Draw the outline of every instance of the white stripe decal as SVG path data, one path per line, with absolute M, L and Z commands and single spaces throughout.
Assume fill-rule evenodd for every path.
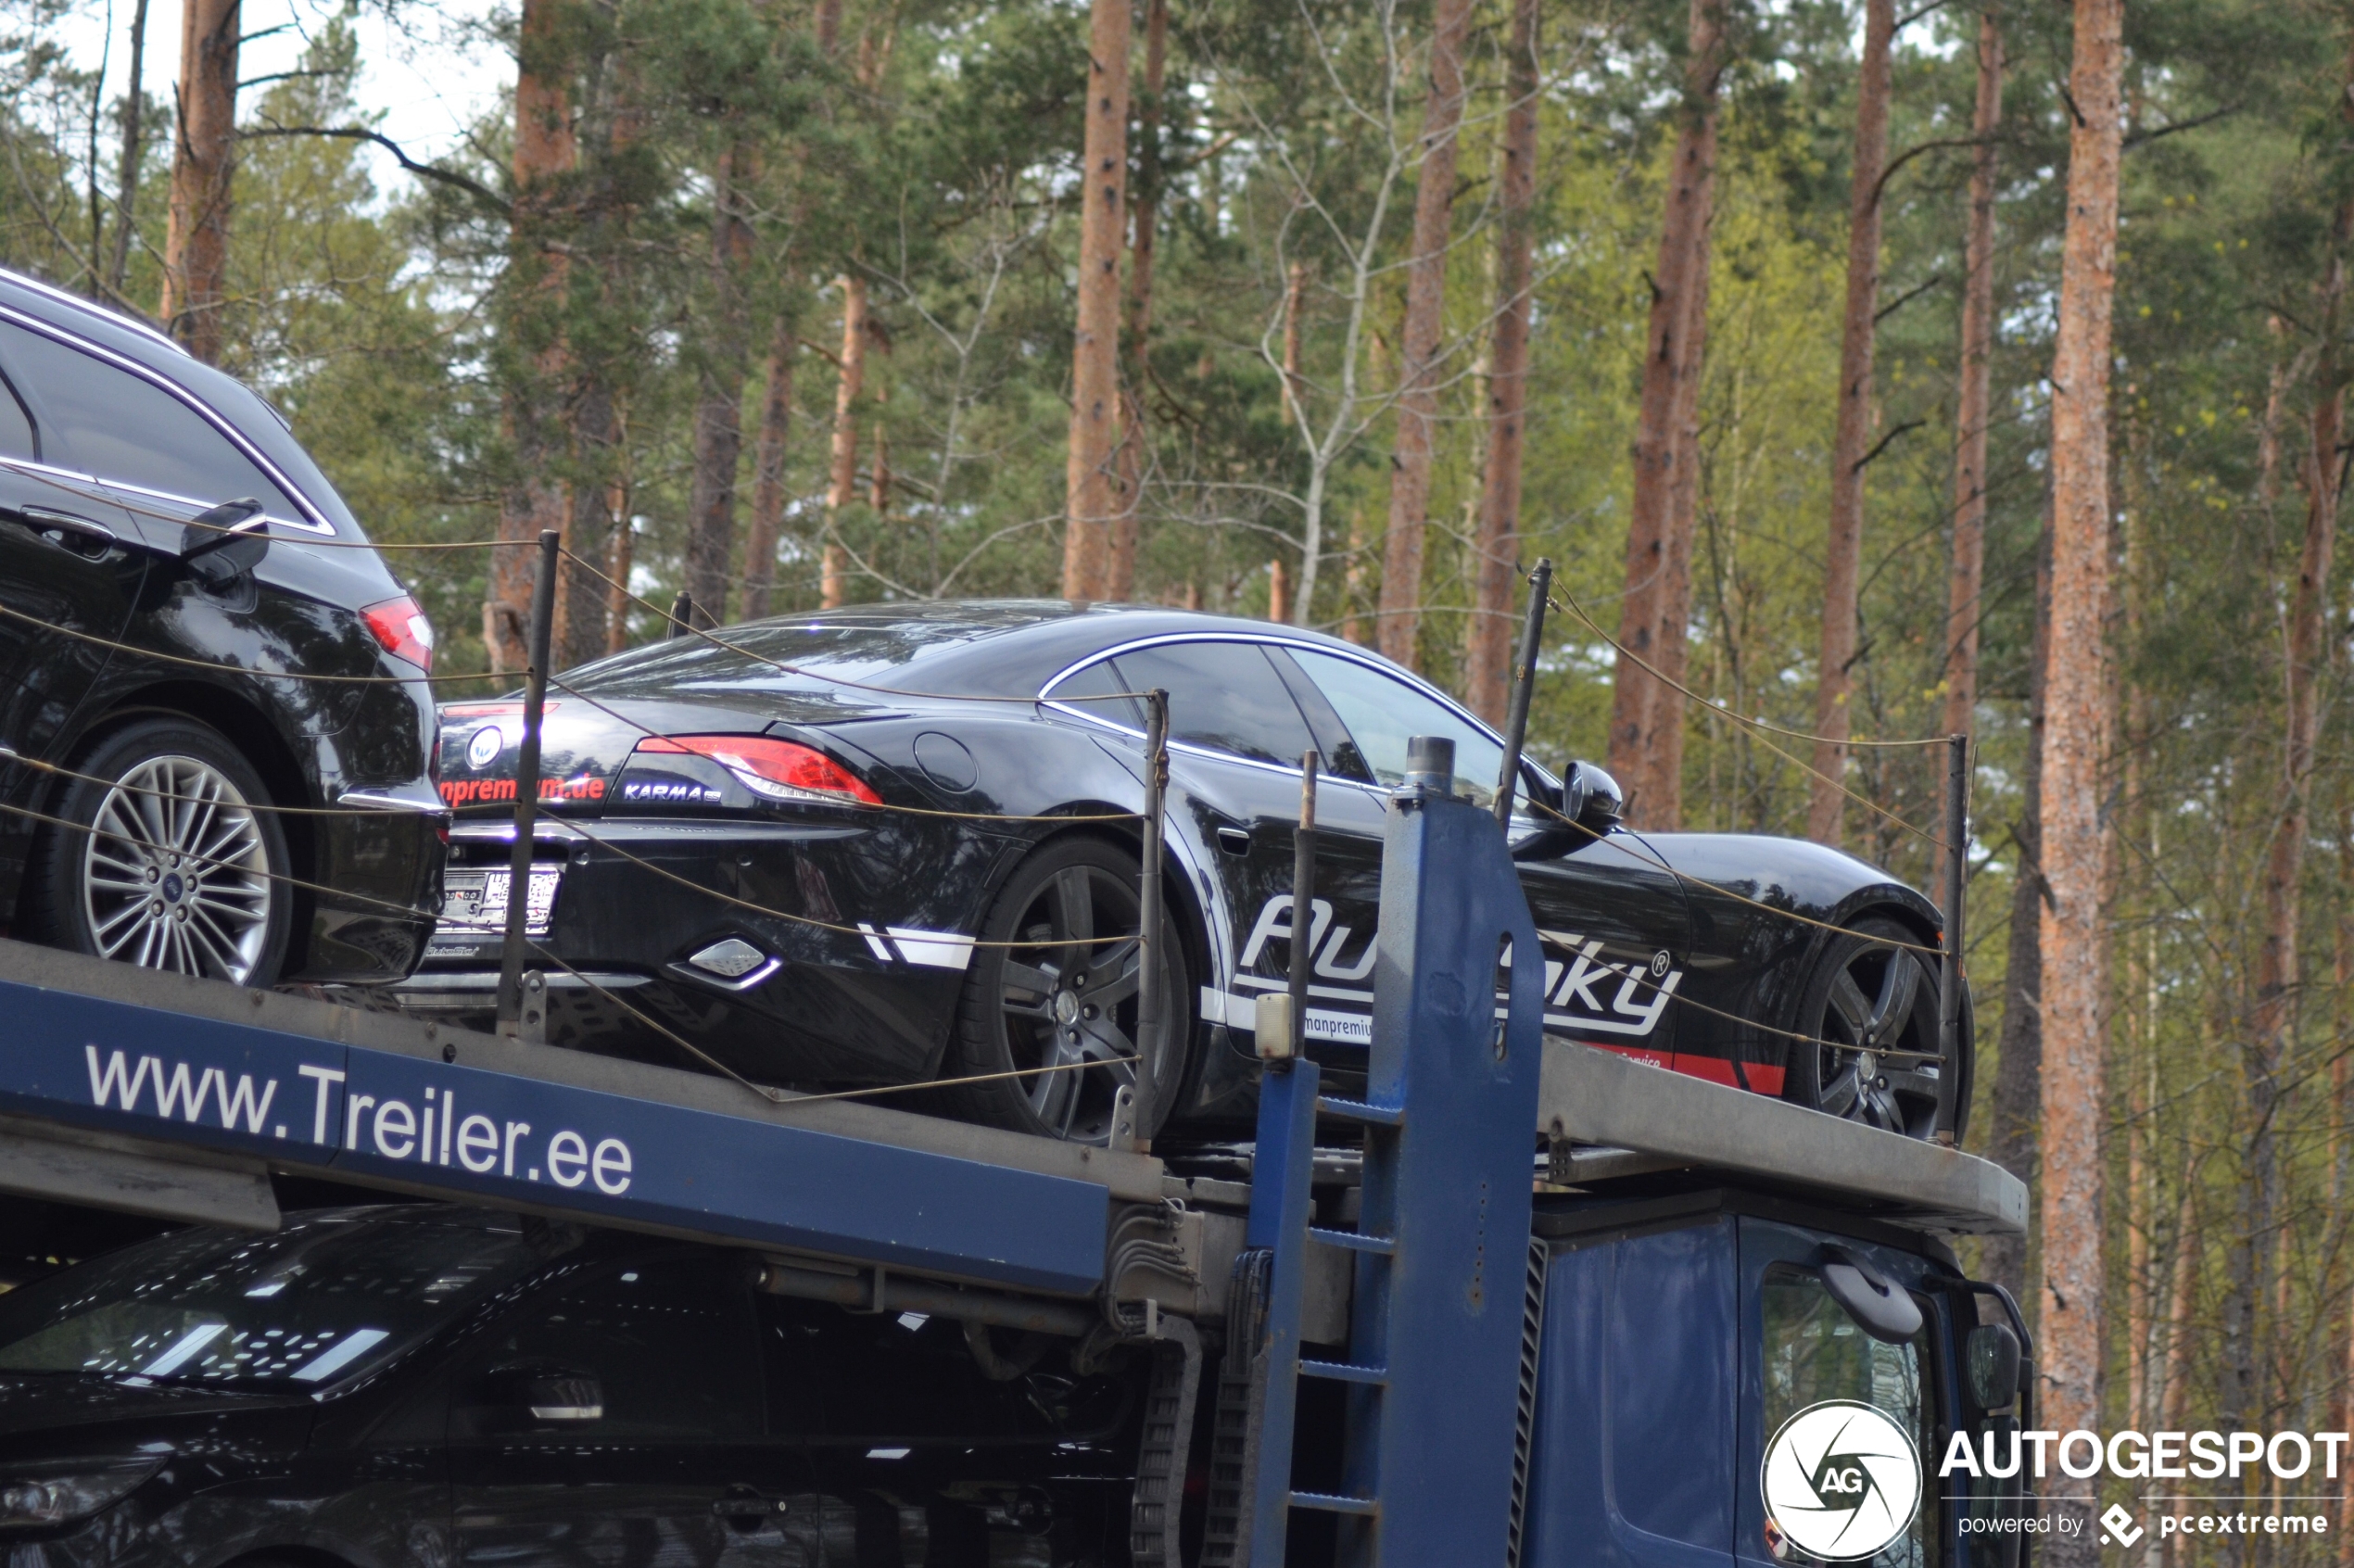
M 975 940 L 972 936 L 948 932 L 937 932 L 892 927 L 886 929 L 895 944 L 909 964 L 963 971 L 968 967 Z

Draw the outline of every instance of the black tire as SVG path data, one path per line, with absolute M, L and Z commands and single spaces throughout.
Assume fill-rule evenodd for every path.
M 1939 963 L 1912 929 L 1884 917 L 1865 916 L 1852 923 L 1852 933 L 1832 938 L 1803 992 L 1796 1031 L 1823 1043 L 1790 1043 L 1784 1098 L 1848 1119 L 1926 1140 L 1934 1133 L 1939 1083 Z M 1956 1085 L 1957 1119 L 1967 1113 L 1973 1054 L 1966 1010 Z
M 268 790 L 251 764 L 219 733 L 189 718 L 154 716 L 107 733 L 74 764 L 75 771 L 90 777 L 69 781 L 53 812 L 74 828 L 45 827 L 36 840 L 28 870 L 25 904 L 30 935 L 67 950 L 260 988 L 274 984 L 284 966 L 291 931 L 292 889 L 280 879 L 292 871 L 286 842 Z
M 1099 839 L 1066 838 L 1045 845 L 1018 866 L 992 904 L 966 982 L 943 1078 L 1020 1071 L 1073 1060 L 1101 1060 L 1112 1065 L 960 1085 L 942 1091 L 951 1113 L 966 1119 L 1067 1141 L 1104 1144 L 1110 1136 L 1113 1098 L 1120 1086 L 1133 1081 L 1134 1068 L 1112 1060 L 1134 1056 L 1138 976 L 1138 862 L 1133 854 Z M 1165 910 L 1161 966 L 1164 1025 L 1151 1052 L 1154 1124 L 1165 1120 L 1184 1076 L 1193 1001 L 1172 916 Z

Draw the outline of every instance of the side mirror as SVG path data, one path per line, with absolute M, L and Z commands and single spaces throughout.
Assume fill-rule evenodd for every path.
M 480 1402 L 508 1424 L 522 1426 L 568 1425 L 601 1421 L 604 1414 L 601 1383 L 594 1373 L 543 1362 L 496 1366 L 485 1376 Z
M 190 521 L 184 528 L 178 558 L 209 584 L 220 585 L 253 569 L 266 555 L 270 542 L 261 501 L 244 498 L 214 506 Z
M 1919 1333 L 1924 1320 L 1919 1307 L 1908 1292 L 1885 1277 L 1869 1264 L 1839 1247 L 1827 1247 L 1819 1270 L 1827 1292 L 1869 1336 L 1889 1344 L 1907 1344 Z
M 1599 837 L 1620 826 L 1624 814 L 1624 795 L 1617 782 L 1608 772 L 1591 763 L 1573 762 L 1565 790 L 1564 814 Z
M 1987 1323 L 1971 1329 L 1965 1340 L 1964 1357 L 1971 1395 L 1981 1410 L 1992 1412 L 2011 1405 L 2019 1391 L 2023 1351 L 2019 1338 L 2006 1323 Z

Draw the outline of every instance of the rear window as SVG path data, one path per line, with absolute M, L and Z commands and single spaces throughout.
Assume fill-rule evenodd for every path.
M 948 656 L 1008 629 L 1006 623 L 929 615 L 912 606 L 904 617 L 776 620 L 729 627 L 718 635 L 728 646 L 694 634 L 674 638 L 596 662 L 564 677 L 568 688 L 598 696 L 656 698 L 682 690 L 824 693 L 837 682 L 860 682 L 889 689 L 865 697 L 854 689 L 817 701 L 866 709 L 888 702 L 892 690 L 956 696 L 989 689 L 973 685 L 973 672 L 961 669 L 954 680 L 936 669 Z M 826 714 L 813 711 L 806 720 L 820 723 Z
M 331 1386 L 382 1363 L 486 1295 L 518 1278 L 544 1258 L 513 1219 L 335 1210 L 292 1217 L 281 1232 L 259 1236 L 204 1229 L 170 1233 L 0 1296 L 0 1372 L 54 1373 L 125 1381 L 307 1390 Z

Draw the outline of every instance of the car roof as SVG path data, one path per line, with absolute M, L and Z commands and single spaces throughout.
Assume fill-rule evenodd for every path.
M 874 689 L 879 697 L 1032 698 L 1057 675 L 1104 651 L 1156 637 L 1231 635 L 1326 646 L 1362 660 L 1368 651 L 1322 633 L 1261 620 L 1145 605 L 1087 603 L 1054 600 L 969 600 L 873 603 L 736 624 L 713 634 L 743 652 L 692 638 L 646 645 L 585 667 L 567 680 L 594 690 L 601 678 L 638 688 L 651 677 L 686 683 L 744 681 L 755 685 L 795 683 L 792 674 L 763 668 L 770 660 L 805 673 L 809 682 Z

